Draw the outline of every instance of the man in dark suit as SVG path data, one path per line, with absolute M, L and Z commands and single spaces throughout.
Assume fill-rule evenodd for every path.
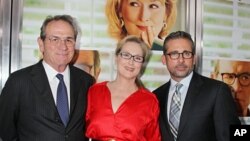
M 166 39 L 165 38 L 162 59 L 162 63 L 166 65 L 171 77 L 170 81 L 169 81 L 152 92 L 156 94 L 160 104 L 160 126 L 162 138 L 162 141 L 229 141 L 230 125 L 235 124 L 240 124 L 236 111 L 236 107 L 231 94 L 229 87 L 222 82 L 205 77 L 200 75 L 194 71 L 195 59 L 195 46 L 190 34 L 182 31 L 172 32 Z M 175 85 L 181 85 L 181 87 L 177 89 Z
M 39 48 L 43 55 L 43 59 L 36 64 L 17 71 L 11 74 L 6 83 L 0 96 L 0 137 L 4 141 L 85 141 L 84 133 L 85 125 L 84 119 L 86 108 L 86 95 L 89 88 L 94 82 L 94 78 L 85 72 L 69 64 L 75 52 L 75 44 L 79 29 L 75 19 L 68 15 L 59 15 L 52 17 L 50 16 L 45 19 L 41 28 L 40 36 L 38 39 Z M 58 76 L 63 76 L 63 80 L 59 80 Z M 64 96 L 64 98 L 60 98 L 59 94 Z M 63 92 L 59 92 L 60 89 Z

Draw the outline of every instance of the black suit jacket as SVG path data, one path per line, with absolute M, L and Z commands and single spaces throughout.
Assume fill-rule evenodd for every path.
M 181 115 L 178 134 L 177 141 L 229 141 L 230 133 L 229 126 L 232 124 L 240 124 L 236 111 L 236 106 L 234 102 L 232 97 L 231 92 L 228 86 L 222 82 L 208 78 L 202 76 L 194 72 L 189 86 Z M 170 85 L 170 81 L 152 92 L 156 94 L 160 104 L 160 115 L 159 119 L 162 138 L 162 141 L 174 141 L 173 136 L 170 130 L 169 124 L 167 116 L 167 104 L 168 96 Z
M 76 67 L 70 66 L 70 118 L 67 127 L 64 127 L 57 110 L 45 71 L 41 61 L 34 65 L 17 71 L 10 75 L 0 96 L 0 137 L 5 141 L 78 141 L 82 141 L 86 140 L 84 136 L 85 123 L 86 99 L 88 89 L 94 82 L 94 78 Z

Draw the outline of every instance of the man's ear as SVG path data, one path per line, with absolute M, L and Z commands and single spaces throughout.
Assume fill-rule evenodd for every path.
M 38 42 L 40 52 L 39 53 L 39 57 L 40 59 L 43 58 L 44 46 L 44 42 L 39 36 L 37 39 L 37 44 Z
M 162 64 L 166 65 L 166 59 L 167 59 L 165 55 L 163 55 L 161 56 Z
M 194 55 L 193 58 L 193 65 L 197 64 L 196 63 L 196 55 Z
M 39 46 L 40 51 L 43 53 L 44 51 L 44 44 L 43 40 L 39 37 L 37 38 L 37 42 Z

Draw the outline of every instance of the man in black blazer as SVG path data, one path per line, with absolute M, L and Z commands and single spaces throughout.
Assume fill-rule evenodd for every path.
M 6 83 L 0 96 L 0 137 L 4 141 L 83 141 L 87 140 L 84 136 L 85 123 L 86 99 L 87 92 L 89 88 L 94 82 L 94 78 L 85 72 L 69 64 L 75 52 L 75 43 L 79 30 L 75 19 L 68 15 L 58 15 L 53 17 L 50 16 L 45 19 L 41 28 L 40 36 L 38 39 L 39 48 L 43 55 L 43 60 L 41 60 L 36 64 L 17 71 L 11 74 Z M 66 85 L 67 104 L 66 108 L 69 113 L 67 114 L 68 120 L 64 124 L 58 110 L 57 92 L 57 88 L 59 81 L 56 76 L 58 74 L 63 75 L 65 85 Z
M 235 124 L 240 124 L 236 111 L 236 106 L 233 100 L 229 87 L 222 82 L 205 77 L 200 75 L 194 71 L 195 59 L 195 46 L 190 34 L 182 31 L 172 32 L 166 39 L 165 38 L 162 59 L 162 63 L 166 65 L 171 77 L 170 81 L 169 81 L 152 92 L 156 94 L 160 104 L 160 117 L 159 117 L 162 140 L 163 141 L 229 141 L 230 134 L 230 125 Z M 176 84 L 183 84 L 179 92 L 181 96 L 179 103 L 181 106 L 179 107 L 180 117 L 176 116 L 171 116 L 172 114 L 171 103 Z M 170 118 L 174 117 L 178 120 L 177 134 L 174 135 L 173 122 L 170 122 Z

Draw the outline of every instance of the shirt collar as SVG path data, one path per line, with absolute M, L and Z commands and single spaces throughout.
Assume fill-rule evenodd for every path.
M 170 82 L 171 86 L 170 84 L 170 89 L 175 89 L 175 85 L 178 83 L 184 84 L 182 85 L 187 88 L 188 88 L 192 77 L 193 75 L 193 70 L 189 75 L 184 78 L 179 82 L 176 81 L 171 78 L 170 80 L 171 84 Z
M 44 61 L 42 61 L 42 63 L 45 69 L 45 71 L 47 75 L 49 81 L 52 81 L 54 78 L 59 72 L 58 72 L 48 64 Z M 68 76 L 69 72 L 69 66 L 67 66 L 64 72 L 59 73 L 64 75 L 63 76 L 67 77 L 65 78 L 67 79 L 69 75 Z

